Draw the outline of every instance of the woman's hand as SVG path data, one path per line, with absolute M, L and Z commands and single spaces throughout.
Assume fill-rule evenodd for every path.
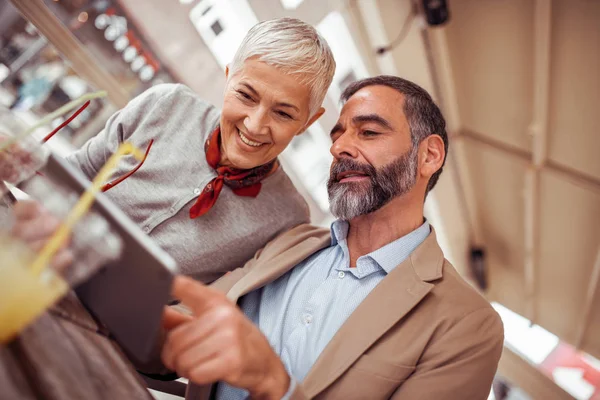
M 29 200 L 24 200 L 16 203 L 13 208 L 15 220 L 11 231 L 11 235 L 27 244 L 33 251 L 38 252 L 40 251 L 60 225 L 61 221 L 55 217 L 38 202 Z M 57 252 L 52 261 L 52 267 L 59 272 L 68 267 L 73 261 L 73 255 L 66 244 Z

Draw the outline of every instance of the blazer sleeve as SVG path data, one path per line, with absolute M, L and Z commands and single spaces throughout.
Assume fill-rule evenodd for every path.
M 502 320 L 492 307 L 486 307 L 475 311 L 465 316 L 448 331 L 439 340 L 426 350 L 414 373 L 395 391 L 391 398 L 395 400 L 410 400 L 414 399 L 425 400 L 443 399 L 450 400 L 486 400 L 489 395 L 492 383 L 502 351 L 504 338 Z

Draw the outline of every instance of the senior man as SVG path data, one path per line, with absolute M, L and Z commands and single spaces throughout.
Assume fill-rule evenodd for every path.
M 200 399 L 212 394 L 218 399 L 264 398 L 269 399 L 420 399 L 487 399 L 502 350 L 504 332 L 500 318 L 487 301 L 472 289 L 446 260 L 436 240 L 435 231 L 424 218 L 423 207 L 427 193 L 435 186 L 443 167 L 448 146 L 444 117 L 427 92 L 413 83 L 397 77 L 381 76 L 353 83 L 341 96 L 345 103 L 338 122 L 331 131 L 333 161 L 328 187 L 332 213 L 338 218 L 328 231 L 302 224 L 272 241 L 243 267 L 223 277 L 210 288 L 186 278 L 177 278 L 173 294 L 193 311 L 188 316 L 169 308 L 164 314 L 165 325 L 169 331 L 163 353 L 164 364 L 192 382 L 187 398 Z

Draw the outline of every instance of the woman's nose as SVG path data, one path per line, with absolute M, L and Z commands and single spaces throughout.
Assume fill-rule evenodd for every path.
M 244 120 L 244 125 L 247 130 L 248 134 L 256 136 L 264 135 L 268 134 L 268 124 L 269 126 L 268 113 L 261 109 L 255 111 L 248 114 Z

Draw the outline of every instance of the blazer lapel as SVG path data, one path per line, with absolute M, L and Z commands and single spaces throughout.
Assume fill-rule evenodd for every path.
M 239 268 L 232 271 L 228 272 L 220 278 L 210 284 L 211 287 L 216 289 L 225 293 L 229 292 L 230 289 L 248 272 L 248 270 L 245 265 L 244 267 Z
M 302 224 L 281 235 L 266 245 L 263 249 L 259 250 L 254 258 L 250 260 L 242 267 L 229 272 L 209 285 L 214 288 L 228 294 L 228 298 L 235 301 L 242 295 L 281 276 L 295 265 L 315 252 L 328 246 L 331 242 L 330 230 L 313 226 L 309 224 Z
M 309 398 L 314 397 L 332 383 L 340 376 L 386 332 L 408 313 L 431 291 L 434 285 L 426 281 L 440 279 L 444 257 L 437 243 L 433 231 L 423 244 L 406 260 L 394 269 L 388 276 L 384 278 L 348 318 L 323 351 L 307 375 L 303 383 L 304 388 Z
M 227 295 L 228 298 L 235 302 L 242 296 L 277 279 L 305 259 L 314 253 L 330 245 L 332 239 L 328 236 L 323 237 L 310 237 L 285 252 L 276 255 L 272 258 L 267 258 L 263 261 L 259 260 L 256 265 L 252 266 L 248 272 L 232 286 Z

